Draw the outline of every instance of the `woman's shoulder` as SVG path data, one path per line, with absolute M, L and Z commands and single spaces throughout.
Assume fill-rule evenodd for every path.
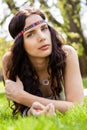
M 2 57 L 2 61 L 4 64 L 9 61 L 9 60 L 11 56 L 12 52 L 10 50 L 6 52 Z
M 69 53 L 76 53 L 76 51 L 72 46 L 68 45 L 63 45 L 62 48 L 64 51 L 65 53 L 67 51 Z
M 77 52 L 72 46 L 68 45 L 63 45 L 62 48 L 66 55 L 66 57 L 75 57 L 73 56 L 77 57 Z
M 7 67 L 7 65 L 10 61 L 11 51 L 10 50 L 8 51 L 3 55 L 2 60 L 2 68 L 4 80 L 8 79 L 6 75 Z

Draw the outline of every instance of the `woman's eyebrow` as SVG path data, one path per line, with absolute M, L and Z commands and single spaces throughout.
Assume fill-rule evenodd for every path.
M 32 30 L 25 31 L 25 35 L 30 34 L 28 33 L 32 33 L 36 31 L 37 30 L 32 28 Z M 47 23 L 44 23 L 39 27 L 42 28 L 44 27 L 47 26 Z
M 45 23 L 41 25 L 41 28 L 47 26 L 48 27 L 47 23 Z
M 25 35 L 35 32 L 35 30 L 29 30 L 26 32 L 25 32 L 24 36 Z

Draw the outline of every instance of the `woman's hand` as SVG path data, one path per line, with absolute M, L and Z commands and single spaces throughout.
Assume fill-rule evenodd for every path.
M 56 116 L 54 105 L 51 103 L 46 106 L 45 106 L 38 102 L 34 102 L 29 110 L 27 114 L 29 115 L 38 116 L 42 115 L 51 116 Z
M 7 98 L 16 102 L 19 102 L 19 97 L 20 93 L 23 89 L 23 85 L 19 78 L 17 76 L 16 82 L 15 82 L 11 80 L 6 80 L 5 83 L 5 90 L 6 96 Z

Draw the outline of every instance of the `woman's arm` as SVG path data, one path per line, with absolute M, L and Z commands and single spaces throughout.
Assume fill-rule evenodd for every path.
M 44 105 L 45 106 L 46 106 L 51 103 L 53 104 L 56 110 L 58 110 L 63 113 L 68 109 L 72 107 L 73 106 L 73 102 L 66 101 L 52 100 L 36 96 L 33 95 L 28 93 L 27 92 L 23 90 L 22 85 L 22 83 L 18 77 L 16 82 L 15 82 L 11 80 L 6 80 L 6 84 L 5 87 L 7 98 L 16 102 L 22 104 L 26 106 L 31 107 L 34 102 L 38 102 Z
M 44 105 L 46 106 L 47 105 L 50 103 L 52 103 L 54 106 L 56 110 L 58 110 L 63 113 L 70 108 L 76 103 L 83 103 L 83 98 L 84 98 L 82 85 L 82 81 L 79 67 L 78 58 L 75 50 L 71 47 L 67 45 L 65 45 L 64 44 L 63 49 L 66 53 L 67 54 L 66 59 L 65 76 L 64 74 L 65 83 L 64 81 L 65 85 L 65 91 L 66 101 L 52 100 L 36 96 L 33 95 L 28 93 L 27 92 L 23 90 L 23 87 L 21 82 L 18 78 L 16 82 L 14 82 L 10 80 L 6 80 L 6 94 L 8 98 L 19 103 L 23 104 L 23 105 L 31 107 L 34 102 L 39 102 Z
M 83 102 L 83 96 L 84 98 L 83 89 L 83 85 L 80 71 L 78 57 L 76 51 L 70 46 L 67 45 L 63 46 L 63 49 L 66 53 L 66 63 L 65 72 L 64 79 L 65 77 L 64 81 L 65 81 L 64 85 L 65 89 L 66 101 L 75 102 L 75 103 L 78 102 L 76 103 L 80 102 L 79 103 Z

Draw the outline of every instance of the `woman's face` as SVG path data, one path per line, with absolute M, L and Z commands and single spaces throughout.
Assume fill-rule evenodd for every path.
M 52 50 L 52 44 L 50 30 L 49 32 L 48 26 L 46 22 L 44 22 L 39 24 L 38 24 L 24 32 L 23 37 L 24 35 L 24 47 L 27 53 L 30 58 L 35 58 L 33 57 L 38 58 L 44 58 L 50 55 Z M 25 27 L 23 28 L 26 28 L 31 25 L 40 21 L 44 19 L 40 18 L 42 17 L 36 14 L 33 14 L 31 15 L 27 18 L 25 22 Z

